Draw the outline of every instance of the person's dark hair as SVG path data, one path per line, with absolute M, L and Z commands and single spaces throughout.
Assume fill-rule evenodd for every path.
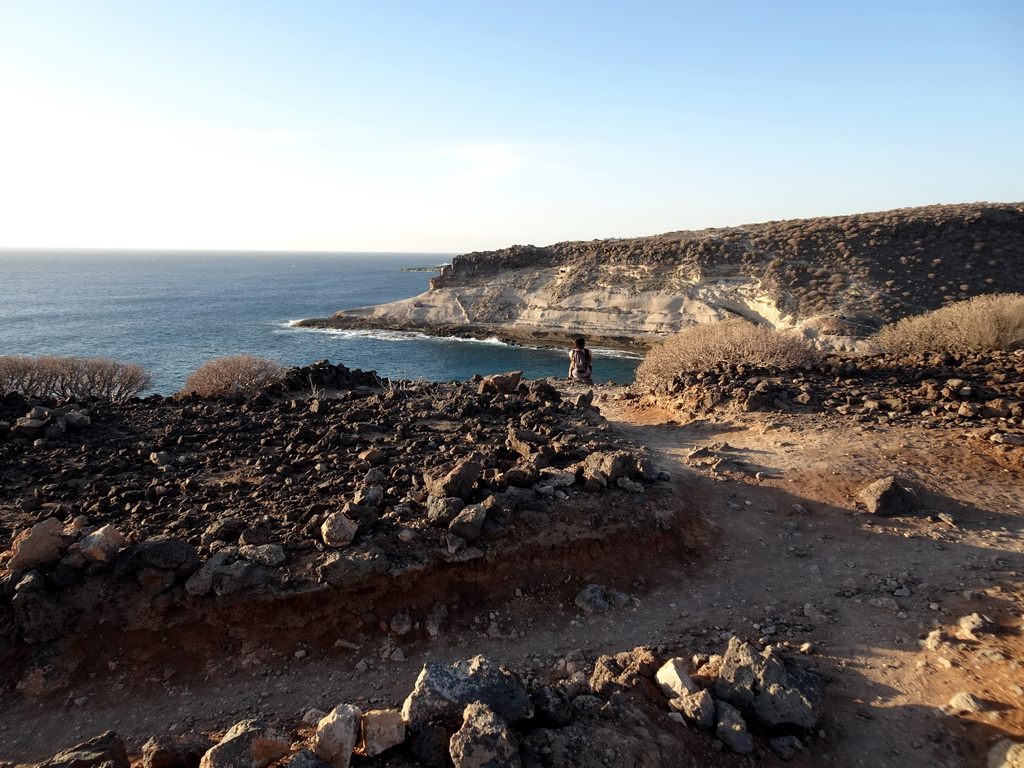
M 584 349 L 585 347 L 586 341 L 584 337 L 579 337 L 574 340 L 575 347 L 578 349 Z

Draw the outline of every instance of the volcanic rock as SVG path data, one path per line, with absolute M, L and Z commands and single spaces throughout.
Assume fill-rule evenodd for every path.
M 70 627 L 74 619 L 74 612 L 56 598 L 40 590 L 23 590 L 16 593 L 12 600 L 15 621 L 25 642 L 30 643 L 54 640 L 64 634 Z
M 358 524 L 339 511 L 329 515 L 321 527 L 321 533 L 324 543 L 329 546 L 337 548 L 348 546 L 354 539 L 358 530 Z
M 898 484 L 897 478 L 893 476 L 887 476 L 872 483 L 861 490 L 858 495 L 864 503 L 869 513 L 885 517 L 894 516 L 909 513 L 915 501 L 915 495 L 909 490 Z
M 464 710 L 462 727 L 451 737 L 450 746 L 451 757 L 456 768 L 519 768 L 521 764 L 518 742 L 505 721 L 482 702 L 473 701 Z
M 482 471 L 480 463 L 474 459 L 466 459 L 444 465 L 438 469 L 425 473 L 424 480 L 427 492 L 432 496 L 441 497 L 456 497 L 464 500 L 468 499 Z
M 402 715 L 409 728 L 415 730 L 429 722 L 445 724 L 454 730 L 461 724 L 462 711 L 470 702 L 483 702 L 494 712 L 509 722 L 531 717 L 533 713 L 533 705 L 521 681 L 509 672 L 493 664 L 483 656 L 449 665 L 434 661 L 425 663 L 412 691 L 405 701 L 402 710 Z
M 753 752 L 754 745 L 753 740 L 739 711 L 726 701 L 717 701 L 716 706 L 716 735 L 729 749 L 738 754 L 749 754 Z
M 706 690 L 699 690 L 693 693 L 687 693 L 670 699 L 669 704 L 670 708 L 681 713 L 688 722 L 701 729 L 709 729 L 715 722 L 715 703 L 711 694 Z
M 767 728 L 788 727 L 813 728 L 822 714 L 823 694 L 818 678 L 802 670 L 788 667 L 770 645 L 761 655 L 756 654 L 751 646 L 734 636 L 724 656 L 714 690 L 715 698 L 727 702 L 741 710 L 750 709 L 752 715 Z
M 149 739 L 142 747 L 142 768 L 198 768 L 202 757 L 214 744 L 208 739 L 202 736 L 177 737 L 171 736 L 157 736 Z
M 201 759 L 200 768 L 265 768 L 288 753 L 290 746 L 290 740 L 288 736 L 261 720 L 246 720 L 238 723 L 228 730 L 218 744 L 206 752 Z
M 37 768 L 108 768 L 131 768 L 123 739 L 111 730 L 101 735 L 57 753 L 53 757 L 38 764 Z

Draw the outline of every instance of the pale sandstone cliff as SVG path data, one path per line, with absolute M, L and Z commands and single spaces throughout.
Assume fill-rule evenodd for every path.
M 407 300 L 337 312 L 333 317 L 301 321 L 305 326 L 398 328 L 475 335 L 493 335 L 525 342 L 559 341 L 578 333 L 610 343 L 642 345 L 684 327 L 739 315 L 776 328 L 798 330 L 826 347 L 850 349 L 884 323 L 980 293 L 1024 291 L 1024 204 L 976 204 L 905 209 L 849 216 L 775 222 L 630 239 L 559 243 L 545 248 L 523 246 L 459 256 L 431 282 L 431 291 Z

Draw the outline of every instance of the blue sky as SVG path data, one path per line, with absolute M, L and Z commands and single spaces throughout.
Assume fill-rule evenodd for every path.
M 1024 4 L 1017 0 L 843 2 L 445 2 L 184 2 L 0 0 L 0 247 L 198 248 L 461 252 L 524 243 L 645 235 L 674 230 L 942 203 L 1024 201 Z

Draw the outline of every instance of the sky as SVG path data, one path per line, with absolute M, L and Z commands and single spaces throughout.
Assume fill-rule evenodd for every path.
M 529 243 L 537 245 L 943 203 L 1024 201 L 1024 4 L 1018 0 L 896 0 L 757 2 L 454 1 L 180 0 L 162 3 L 128 0 L 0 0 L 0 247 L 27 247 L 462 252 Z

